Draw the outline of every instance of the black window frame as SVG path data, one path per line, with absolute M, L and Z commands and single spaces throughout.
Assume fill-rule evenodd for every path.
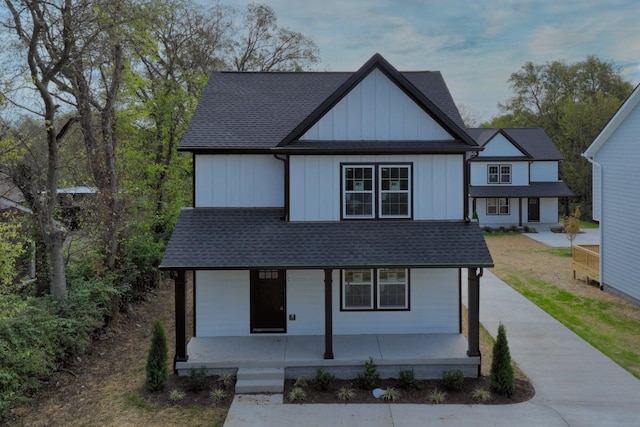
M 370 312 L 374 311 L 378 312 L 411 311 L 411 269 L 402 267 L 389 267 L 385 268 L 364 268 L 340 269 L 340 312 Z M 405 297 L 406 303 L 406 307 L 380 307 L 380 287 L 381 283 L 379 271 L 384 270 L 396 270 L 400 269 L 405 271 L 405 286 L 406 292 Z M 345 275 L 347 271 L 352 271 L 355 270 L 369 270 L 371 273 L 371 304 L 367 307 L 345 307 L 345 287 L 348 283 L 345 283 Z
M 513 171 L 512 164 L 487 164 L 487 184 L 494 184 L 492 185 L 501 184 L 512 184 L 512 175 Z M 508 180 L 504 180 L 502 179 L 505 174 L 502 173 L 502 168 L 504 167 L 509 168 L 508 176 Z M 497 172 L 493 173 L 491 172 L 491 168 L 497 168 Z M 494 181 L 491 180 L 492 176 L 496 176 Z
M 486 215 L 491 216 L 510 215 L 510 199 L 507 197 L 492 197 L 490 198 L 486 198 Z M 489 212 L 489 200 L 496 200 L 495 206 L 497 211 L 494 213 Z M 501 212 L 501 208 L 506 206 L 507 210 L 506 214 Z M 504 205 L 499 202 L 504 199 L 506 202 Z

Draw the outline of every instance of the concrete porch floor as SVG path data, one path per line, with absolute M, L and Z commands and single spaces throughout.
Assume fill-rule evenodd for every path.
M 355 377 L 357 370 L 363 367 L 365 361 L 372 357 L 384 376 L 385 368 L 390 376 L 396 375 L 399 369 L 414 367 L 417 377 L 432 378 L 440 377 L 443 370 L 452 369 L 462 369 L 467 376 L 476 376 L 480 358 L 467 356 L 468 343 L 463 334 L 410 334 L 402 335 L 379 334 L 375 335 L 334 335 L 333 340 L 334 359 L 324 359 L 324 336 L 318 335 L 311 336 L 267 335 L 239 337 L 195 337 L 190 340 L 187 350 L 189 357 L 188 362 L 176 362 L 176 368 L 181 375 L 188 375 L 189 369 L 206 367 L 209 373 L 215 374 L 247 367 L 284 367 L 288 377 L 314 372 L 319 367 L 335 371 L 338 376 Z

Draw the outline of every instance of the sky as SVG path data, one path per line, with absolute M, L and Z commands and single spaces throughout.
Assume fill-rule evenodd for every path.
M 426 70 L 440 70 L 457 105 L 462 104 L 485 121 L 501 113 L 496 105 L 512 96 L 508 81 L 510 75 L 518 70 L 528 61 L 538 65 L 561 59 L 569 63 L 583 60 L 589 55 L 595 55 L 620 67 L 624 77 L 635 86 L 640 82 L 640 0 L 333 0 L 256 0 L 255 2 L 270 5 L 276 13 L 279 25 L 311 37 L 319 47 L 321 61 L 316 68 L 321 71 L 355 71 L 375 53 L 380 53 L 399 71 Z M 243 8 L 252 0 L 220 0 L 220 3 Z

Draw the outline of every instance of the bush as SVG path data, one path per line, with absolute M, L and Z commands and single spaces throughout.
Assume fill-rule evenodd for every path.
M 410 388 L 419 389 L 418 384 L 415 378 L 414 369 L 407 369 L 403 370 L 400 370 L 399 375 L 400 382 L 402 388 L 407 389 L 412 389 Z
M 298 401 L 302 401 L 306 400 L 307 396 L 305 390 L 299 387 L 295 387 L 290 391 L 288 395 L 288 399 L 292 402 Z
M 489 391 L 482 388 L 476 388 L 472 393 L 472 397 L 476 402 L 483 403 L 487 403 L 491 401 L 491 395 Z
M 433 404 L 441 404 L 445 402 L 446 398 L 446 393 L 440 391 L 436 389 L 435 389 L 430 392 L 429 393 L 427 397 L 428 401 Z
M 395 389 L 391 387 L 385 390 L 380 397 L 383 401 L 397 402 L 400 398 L 400 393 Z
M 202 367 L 198 369 L 192 367 L 189 372 L 189 389 L 196 392 L 204 390 L 206 387 L 207 379 L 206 375 L 207 371 L 206 367 L 202 366 Z
M 379 379 L 379 374 L 377 366 L 374 362 L 372 357 L 369 357 L 368 361 L 365 362 L 364 367 L 365 367 L 364 374 L 358 376 L 360 383 L 362 388 L 375 388 L 376 384 Z
M 504 325 L 500 323 L 496 342 L 493 348 L 493 355 L 490 373 L 490 384 L 492 389 L 499 394 L 506 396 L 511 396 L 515 389 L 515 383 L 513 370 L 511 363 L 510 353 L 506 336 L 506 331 Z
M 324 371 L 322 368 L 318 368 L 316 373 L 315 380 L 315 385 L 318 390 L 324 391 L 328 390 L 335 380 L 335 375 L 331 373 Z
M 209 396 L 214 403 L 217 403 L 221 401 L 226 398 L 227 395 L 224 389 L 219 388 L 215 388 L 217 389 L 213 389 L 210 393 Z
M 442 379 L 442 383 L 444 387 L 451 391 L 461 391 L 464 387 L 464 380 L 465 380 L 463 372 L 458 369 L 450 370 L 443 372 Z
M 186 394 L 180 390 L 174 389 L 170 391 L 169 398 L 172 403 L 177 403 L 181 401 L 185 398 Z
M 164 329 L 160 321 L 156 320 L 153 327 L 151 343 L 146 365 L 146 386 L 151 391 L 158 391 L 163 389 L 168 376 L 167 364 L 168 354 L 167 340 Z
M 349 387 L 341 387 L 339 391 L 337 392 L 337 396 L 338 400 L 343 401 L 350 401 L 356 398 L 356 393 L 354 389 Z

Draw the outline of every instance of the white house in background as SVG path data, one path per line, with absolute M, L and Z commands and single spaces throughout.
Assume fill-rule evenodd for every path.
M 361 365 L 368 357 L 354 358 L 363 340 L 375 343 L 375 351 L 388 351 L 386 360 L 375 359 L 381 368 L 407 364 L 432 367 L 436 377 L 453 364 L 472 377 L 478 374 L 480 359 L 478 340 L 479 283 L 483 268 L 494 265 L 478 225 L 467 221 L 466 154 L 482 149 L 466 132 L 462 119 L 439 72 L 399 72 L 379 55 L 375 55 L 356 72 L 213 72 L 179 148 L 194 156 L 194 207 L 182 210 L 160 267 L 174 273 L 176 288 L 176 343 L 175 370 L 185 375 L 190 367 L 241 368 L 243 363 L 283 366 L 286 370 L 304 366 L 341 370 L 347 365 Z M 466 272 L 469 291 L 469 340 L 462 335 L 461 291 Z M 193 336 L 187 345 L 186 288 L 193 276 Z M 216 356 L 230 353 L 229 344 L 241 341 L 254 350 L 244 351 L 240 358 Z M 286 353 L 282 360 L 272 358 L 268 350 L 286 341 Z M 454 342 L 462 342 L 463 354 L 452 352 Z
M 559 207 L 559 199 L 564 201 L 565 215 L 569 215 L 567 199 L 573 195 L 569 188 L 559 178 L 559 162 L 564 159 L 542 128 L 510 129 L 468 128 L 468 132 L 484 149 L 469 158 L 469 217 L 475 212 L 481 225 L 535 225 L 541 223 L 558 223 Z
M 600 221 L 600 271 L 601 285 L 604 289 L 640 304 L 640 264 L 638 256 L 640 237 L 640 229 L 637 225 L 640 207 L 640 85 L 633 92 L 583 154 L 593 164 L 593 219 Z

